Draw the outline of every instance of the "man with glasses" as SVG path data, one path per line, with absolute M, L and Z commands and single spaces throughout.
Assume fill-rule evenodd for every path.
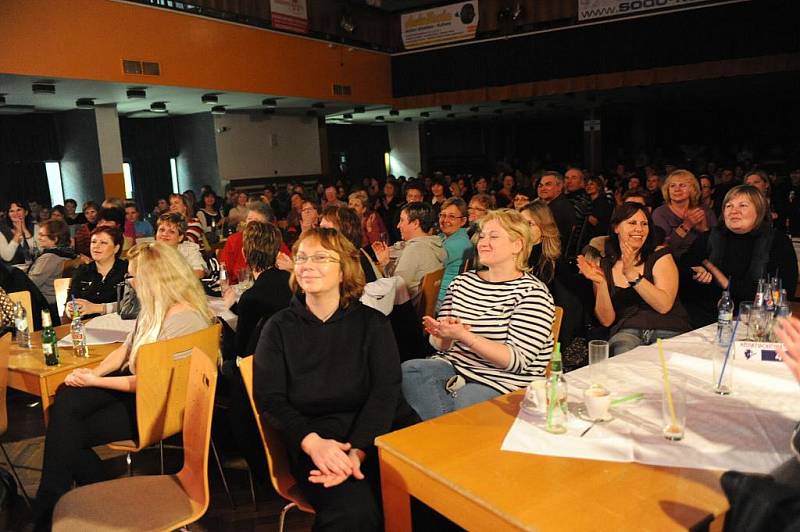
M 381 266 L 386 276 L 399 276 L 405 281 L 412 299 L 416 300 L 420 290 L 420 285 L 424 275 L 442 268 L 446 256 L 442 242 L 439 236 L 433 236 L 429 234 L 434 225 L 433 210 L 430 204 L 419 202 L 412 202 L 402 208 L 398 225 L 402 241 L 395 244 L 391 249 L 381 242 L 375 242 L 372 247 Z

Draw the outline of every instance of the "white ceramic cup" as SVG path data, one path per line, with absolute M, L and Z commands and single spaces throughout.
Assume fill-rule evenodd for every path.
M 588 416 L 593 421 L 608 419 L 611 400 L 611 395 L 608 389 L 601 386 L 593 386 L 585 390 L 584 395 L 584 402 Z

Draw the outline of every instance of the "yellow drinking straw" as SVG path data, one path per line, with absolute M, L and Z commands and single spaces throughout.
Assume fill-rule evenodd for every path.
M 663 350 L 662 340 L 659 338 L 657 342 L 663 377 L 665 390 L 671 421 L 670 432 L 677 432 L 679 429 L 677 423 L 675 410 L 672 398 L 667 365 L 664 355 Z

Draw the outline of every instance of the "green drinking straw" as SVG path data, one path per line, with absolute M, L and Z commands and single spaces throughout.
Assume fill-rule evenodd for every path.
M 550 378 L 551 380 L 551 387 L 549 401 L 548 400 L 547 419 L 546 423 L 548 431 L 552 429 L 553 421 L 553 414 L 556 403 L 558 390 L 557 392 L 558 373 L 553 373 Z M 557 342 L 555 346 L 554 355 L 557 355 L 560 360 L 560 342 Z
M 644 397 L 644 393 L 634 393 L 611 401 L 611 406 L 615 406 L 629 402 L 634 401 L 640 400 Z

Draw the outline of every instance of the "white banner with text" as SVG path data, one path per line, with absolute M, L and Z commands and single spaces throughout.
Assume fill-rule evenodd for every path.
M 410 49 L 471 39 L 475 38 L 479 17 L 477 0 L 473 0 L 401 15 L 401 31 L 404 48 Z

